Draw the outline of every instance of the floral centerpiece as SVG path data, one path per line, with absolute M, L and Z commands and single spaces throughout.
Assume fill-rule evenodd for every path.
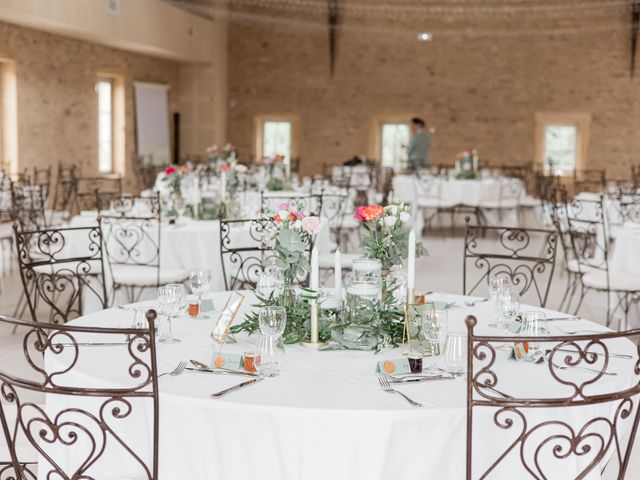
M 409 206 L 403 203 L 398 203 L 384 207 L 377 205 L 362 206 L 357 208 L 354 217 L 365 231 L 361 244 L 366 255 L 381 260 L 383 269 L 389 269 L 394 266 L 401 264 L 403 259 L 407 259 L 409 235 L 404 225 L 410 220 Z M 421 242 L 416 242 L 416 257 L 427 254 Z
M 241 175 L 247 173 L 248 169 L 245 165 L 238 163 L 234 158 L 227 163 L 220 166 L 219 173 L 225 173 L 226 185 L 226 191 L 233 199 L 241 186 Z
M 214 164 L 221 160 L 228 161 L 237 157 L 237 149 L 232 143 L 227 143 L 221 149 L 215 144 L 210 146 L 205 149 L 207 156 L 209 162 Z
M 168 165 L 165 169 L 161 182 L 168 184 L 170 191 L 173 195 L 181 195 L 181 186 L 182 180 L 185 174 L 189 171 L 188 167 L 184 165 L 178 166 L 172 165 Z
M 285 189 L 286 177 L 285 165 L 284 163 L 285 157 L 282 155 L 276 155 L 272 157 L 267 157 L 263 159 L 263 164 L 266 166 L 268 178 L 266 186 L 269 191 L 280 191 Z
M 287 202 L 280 205 L 278 213 L 274 215 L 273 219 L 276 229 L 273 246 L 275 253 L 273 261 L 274 266 L 282 272 L 286 289 L 291 289 L 296 277 L 307 274 L 310 267 L 308 259 L 304 254 L 313 236 L 319 232 L 320 224 L 318 217 L 305 215 L 300 204 L 296 205 Z
M 478 157 L 477 150 L 473 149 L 460 152 L 456 155 L 456 162 L 455 160 L 457 175 L 456 173 L 456 178 L 461 179 L 475 179 L 478 175 Z

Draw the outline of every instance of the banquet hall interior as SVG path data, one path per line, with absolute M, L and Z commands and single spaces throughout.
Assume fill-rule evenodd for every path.
M 0 0 L 0 480 L 72 479 L 219 480 L 313 480 L 640 479 L 640 101 L 640 0 Z

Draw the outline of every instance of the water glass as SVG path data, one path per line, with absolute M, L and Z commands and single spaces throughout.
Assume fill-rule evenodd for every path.
M 529 311 L 524 313 L 523 324 L 519 334 L 525 337 L 535 337 L 546 336 L 548 333 L 546 315 L 544 312 L 536 311 Z M 534 357 L 544 352 L 543 345 L 538 342 L 530 342 L 529 347 L 529 355 Z
M 282 274 L 278 269 L 272 268 L 268 268 L 263 272 L 259 272 L 256 287 L 256 292 L 259 297 L 266 299 L 273 298 L 277 298 L 282 294 L 284 283 Z
M 180 313 L 185 306 L 186 301 L 185 290 L 183 284 L 169 284 L 158 288 L 158 299 L 162 313 L 167 317 L 165 322 L 161 322 L 160 337 L 159 335 L 158 342 L 170 344 L 181 342 L 172 336 L 172 319 Z
M 467 343 L 466 334 L 462 332 L 449 332 L 446 337 L 442 361 L 446 371 L 453 374 L 460 374 L 464 372 L 466 368 L 467 358 Z
M 509 291 L 499 293 L 496 301 L 497 303 L 498 322 L 499 328 L 503 329 L 507 335 L 509 335 L 513 326 L 513 323 L 519 313 L 520 307 L 520 302 L 519 295 L 515 292 Z
M 508 274 L 504 273 L 499 273 L 492 276 L 489 281 L 489 290 L 491 299 L 494 300 L 494 304 L 499 294 L 510 290 L 513 288 L 511 278 Z
M 189 280 L 191 289 L 193 293 L 197 295 L 198 303 L 200 305 L 202 301 L 202 296 L 209 292 L 210 288 L 211 276 L 211 270 L 207 269 L 192 269 L 189 274 Z
M 278 376 L 284 364 L 285 352 L 282 337 L 286 324 L 286 311 L 284 307 L 274 306 L 267 306 L 260 309 L 259 316 L 259 320 L 260 330 L 262 334 L 258 341 L 257 350 L 258 353 L 254 361 L 257 372 L 262 376 L 269 377 Z
M 421 333 L 423 337 L 429 344 L 431 355 L 431 360 L 430 364 L 427 368 L 428 371 L 436 368 L 436 363 L 435 358 L 439 351 L 439 346 L 442 324 L 442 316 L 439 316 L 436 310 L 431 309 L 425 311 L 422 317 Z

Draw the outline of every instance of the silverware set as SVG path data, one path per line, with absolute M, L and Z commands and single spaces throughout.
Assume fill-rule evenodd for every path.
M 474 307 L 475 305 L 489 301 L 489 298 L 480 298 L 482 299 L 478 299 L 471 301 L 465 301 L 464 304 L 468 307 Z

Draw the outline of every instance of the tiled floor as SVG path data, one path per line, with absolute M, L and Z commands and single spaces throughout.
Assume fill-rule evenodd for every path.
M 463 241 L 461 236 L 454 237 L 428 237 L 423 241 L 431 254 L 427 257 L 418 259 L 416 291 L 427 291 L 431 290 L 441 292 L 462 293 L 462 263 Z M 18 274 L 14 274 L 3 277 L 0 295 L 0 313 L 7 315 L 12 314 L 22 288 Z M 20 335 L 12 335 L 10 329 L 2 329 L 0 333 L 0 365 L 9 370 L 15 363 L 21 352 Z M 591 294 L 587 297 L 580 313 L 584 317 L 600 323 L 605 323 L 606 299 L 604 295 Z M 566 290 L 566 279 L 561 268 L 557 268 L 552 285 L 548 304 L 548 308 L 556 308 Z M 633 479 L 640 478 L 640 442 L 638 440 L 631 470 L 626 478 Z M 635 304 L 632 326 L 639 326 L 637 311 Z

